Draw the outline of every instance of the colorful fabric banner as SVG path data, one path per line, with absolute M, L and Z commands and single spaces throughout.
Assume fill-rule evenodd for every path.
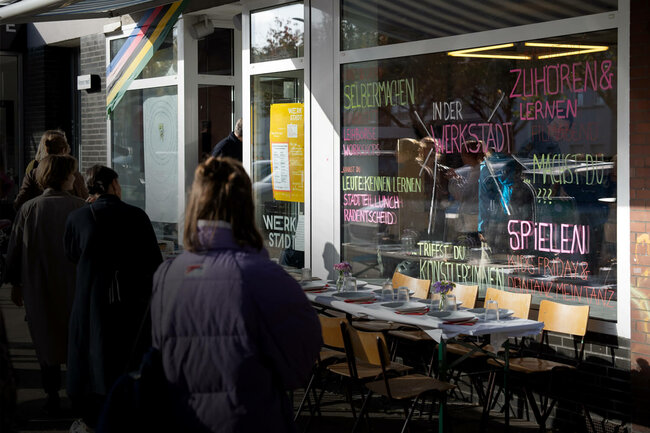
M 110 115 L 128 89 L 130 84 L 141 72 L 172 29 L 188 0 L 183 0 L 148 10 L 139 22 L 120 50 L 111 62 L 106 71 L 107 114 Z

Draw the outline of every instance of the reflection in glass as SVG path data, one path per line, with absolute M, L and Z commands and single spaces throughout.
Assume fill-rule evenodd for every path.
M 304 55 L 304 3 L 295 3 L 286 6 L 254 12 L 251 15 L 251 63 L 256 62 L 301 57 Z
M 300 241 L 301 232 L 304 237 L 304 203 L 279 200 L 274 199 L 272 159 L 270 138 L 271 128 L 271 106 L 275 104 L 300 103 L 304 102 L 303 89 L 304 85 L 303 71 L 292 71 L 251 77 L 251 93 L 253 102 L 251 132 L 251 148 L 253 191 L 255 200 L 256 221 L 265 241 L 265 245 L 271 257 L 279 259 L 280 263 L 298 268 L 304 267 L 304 242 Z
M 419 278 L 465 283 L 533 294 L 534 304 L 545 298 L 562 302 L 590 304 L 592 317 L 616 319 L 616 154 L 617 91 L 616 87 L 617 31 L 608 30 L 464 51 L 456 56 L 440 53 L 347 64 L 341 70 L 341 182 L 342 258 L 352 264 L 354 274 L 364 278 L 390 279 L 395 269 Z M 599 48 L 579 53 L 575 46 Z M 466 56 L 480 53 L 483 57 Z
M 232 131 L 233 125 L 234 106 L 233 101 L 233 88 L 230 86 L 217 86 L 199 85 L 198 91 L 199 105 L 199 158 L 202 159 L 210 154 L 215 144 L 228 135 Z
M 124 201 L 145 210 L 150 218 L 159 239 L 177 241 L 178 205 L 178 170 L 177 91 L 176 86 L 128 91 L 113 112 L 111 125 L 112 161 L 113 168 L 118 172 Z
M 198 40 L 198 73 L 208 75 L 234 75 L 234 60 L 233 35 L 234 31 L 231 29 L 215 29 L 214 33 L 204 38 Z
M 496 0 L 464 0 L 453 2 L 442 0 L 341 0 L 341 50 L 347 50 L 422 40 L 510 27 L 613 11 L 618 9 L 618 0 L 601 0 L 590 2 L 577 2 L 570 0 L 543 1 L 533 0 L 504 1 Z

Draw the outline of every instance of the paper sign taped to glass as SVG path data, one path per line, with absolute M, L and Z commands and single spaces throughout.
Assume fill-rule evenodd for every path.
M 304 202 L 304 103 L 283 103 L 281 104 L 272 104 L 270 108 L 270 135 L 272 170 L 273 198 L 279 201 Z

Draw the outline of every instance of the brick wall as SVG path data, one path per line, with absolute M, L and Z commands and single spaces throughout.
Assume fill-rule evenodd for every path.
M 81 148 L 80 163 L 82 172 L 94 164 L 107 164 L 107 120 L 105 106 L 105 99 L 106 44 L 104 34 L 83 36 L 80 41 L 80 74 L 95 74 L 101 76 L 101 92 L 93 93 L 82 92 L 81 99 Z
M 630 85 L 630 172 L 631 250 L 631 381 L 634 405 L 633 412 L 634 431 L 643 432 L 650 432 L 650 239 L 650 211 L 647 207 L 650 203 L 650 60 L 647 55 L 647 43 L 650 38 L 650 25 L 648 19 L 650 12 L 650 0 L 633 0 L 631 4 Z

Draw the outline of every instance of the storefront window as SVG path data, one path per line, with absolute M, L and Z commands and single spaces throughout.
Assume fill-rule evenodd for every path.
M 302 57 L 304 53 L 304 7 L 302 2 L 251 13 L 251 63 L 266 61 Z
M 111 125 L 112 161 L 113 168 L 118 172 L 120 184 L 122 188 L 122 199 L 126 202 L 144 209 L 152 222 L 158 238 L 177 241 L 178 219 L 178 117 L 177 90 L 176 86 L 169 86 L 147 89 L 128 91 L 113 112 Z
M 177 30 L 175 26 L 172 31 L 168 33 L 166 38 L 155 52 L 153 56 L 141 72 L 135 79 L 143 79 L 177 75 Z M 110 41 L 110 56 L 111 60 L 115 57 L 128 38 L 123 38 L 115 39 Z
M 256 210 L 256 221 L 265 241 L 265 245 L 272 258 L 278 259 L 281 264 L 300 268 L 304 266 L 304 125 L 304 88 L 303 70 L 255 76 L 251 78 L 252 115 L 251 130 L 251 151 L 253 188 Z
M 233 29 L 215 29 L 214 33 L 198 41 L 198 73 L 206 75 L 233 75 L 234 71 L 233 66 L 234 62 L 233 55 Z
M 532 294 L 535 305 L 543 299 L 590 305 L 592 316 L 616 321 L 616 228 L 617 92 L 616 85 L 617 35 L 615 29 L 511 44 L 343 65 L 341 78 L 341 185 L 342 257 L 352 263 L 354 273 L 367 278 L 387 278 L 397 269 L 420 278 L 479 284 L 482 294 L 489 287 Z
M 617 10 L 617 0 L 601 0 L 586 2 L 577 2 L 570 0 L 549 1 L 542 2 L 535 0 L 465 0 L 452 2 L 443 0 L 341 0 L 341 49 L 346 50 L 442 37 L 562 19 Z

